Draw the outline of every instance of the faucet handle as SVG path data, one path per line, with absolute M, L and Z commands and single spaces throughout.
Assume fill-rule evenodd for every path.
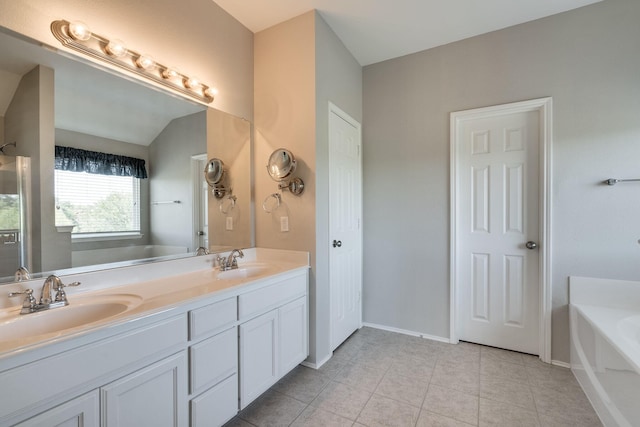
M 64 290 L 64 287 L 69 287 L 69 286 L 73 287 L 81 285 L 81 282 L 76 281 L 68 284 L 65 284 L 60 281 L 55 289 L 56 290 L 55 301 L 56 302 L 65 301 L 66 303 L 67 299 L 66 294 Z
M 226 259 L 218 255 L 215 260 L 214 265 L 214 267 L 216 262 L 218 266 L 223 272 L 225 269 Z
M 25 297 L 23 303 L 23 310 L 27 309 L 31 310 L 36 308 L 37 303 L 35 298 L 33 295 L 33 289 L 25 289 L 24 291 L 20 292 L 11 292 L 7 295 L 10 297 L 15 297 L 21 295 L 25 295 Z

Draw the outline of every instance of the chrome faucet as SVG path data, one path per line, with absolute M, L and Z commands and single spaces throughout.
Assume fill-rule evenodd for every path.
M 52 287 L 57 291 L 62 284 L 61 279 L 57 276 L 51 275 L 47 277 L 47 278 L 43 284 L 41 291 L 39 305 L 51 304 L 54 300 L 52 297 Z
M 30 280 L 31 278 L 30 274 L 27 268 L 22 266 L 21 265 L 16 271 L 14 275 L 14 279 L 16 282 Z
M 230 253 L 226 259 L 223 257 L 219 257 L 217 258 L 220 270 L 225 271 L 231 269 L 237 269 L 238 267 L 237 258 L 239 257 L 243 259 L 244 255 L 241 249 L 233 249 Z
M 196 251 L 196 256 L 207 255 L 209 254 L 209 250 L 207 248 L 203 247 L 198 247 Z
M 27 289 L 21 292 L 13 292 L 9 293 L 9 297 L 14 297 L 20 295 L 25 295 L 22 308 L 19 314 L 28 314 L 65 306 L 69 304 L 63 287 L 72 286 L 79 286 L 81 282 L 75 282 L 65 285 L 59 277 L 55 275 L 49 275 L 45 281 L 42 287 L 39 303 L 35 300 L 32 289 Z M 56 291 L 54 299 L 52 297 L 52 291 Z

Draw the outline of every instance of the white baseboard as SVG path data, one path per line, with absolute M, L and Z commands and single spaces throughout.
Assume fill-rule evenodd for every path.
M 404 334 L 406 335 L 418 337 L 435 341 L 447 343 L 451 343 L 450 342 L 449 338 L 447 338 L 411 331 L 382 325 L 364 322 L 363 325 L 364 326 L 382 330 Z
M 333 355 L 333 353 L 331 353 L 319 362 L 315 363 L 304 361 L 300 364 L 302 365 L 316 370 L 323 366 L 324 364 L 330 360 Z
M 570 369 L 571 367 L 570 363 L 565 362 L 556 360 L 552 360 L 551 363 L 553 365 Z

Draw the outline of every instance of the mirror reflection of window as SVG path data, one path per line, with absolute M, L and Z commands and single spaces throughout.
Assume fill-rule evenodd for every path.
M 56 226 L 73 226 L 72 237 L 79 237 L 97 233 L 115 235 L 140 234 L 140 179 L 148 178 L 144 160 L 130 157 L 60 146 L 55 146 L 55 178 Z
M 17 194 L 0 194 L 0 232 L 11 230 L 17 230 L 20 225 L 20 221 L 19 198 Z
M 111 176 L 55 170 L 56 226 L 75 226 L 71 235 L 76 236 L 89 233 L 140 233 L 140 183 L 138 178 L 126 176 Z

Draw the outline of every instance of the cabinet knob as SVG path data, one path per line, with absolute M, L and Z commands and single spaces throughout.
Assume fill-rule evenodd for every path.
M 333 240 L 333 246 L 334 248 L 339 247 L 343 246 L 342 245 L 342 242 L 339 240 Z

